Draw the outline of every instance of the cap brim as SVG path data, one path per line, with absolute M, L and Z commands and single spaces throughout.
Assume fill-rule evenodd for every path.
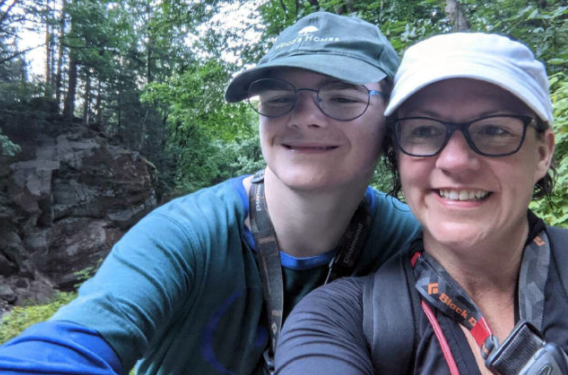
M 546 122 L 551 123 L 552 119 L 548 116 L 545 108 L 542 108 L 538 105 L 541 101 L 530 87 L 517 76 L 509 75 L 504 73 L 503 69 L 496 69 L 489 65 L 477 63 L 466 63 L 452 64 L 447 62 L 431 66 L 427 68 L 422 67 L 413 74 L 410 74 L 402 80 L 398 81 L 395 80 L 395 86 L 389 103 L 385 111 L 385 116 L 390 116 L 408 99 L 423 88 L 434 83 L 445 80 L 456 78 L 462 78 L 479 80 L 493 84 L 509 92 L 520 99 L 542 119 Z
M 226 90 L 225 95 L 226 102 L 237 102 L 248 98 L 248 88 L 251 83 L 256 80 L 262 78 L 271 70 L 282 68 L 296 68 L 311 71 L 316 73 L 333 77 L 343 81 L 358 84 L 365 84 L 374 82 L 378 82 L 385 78 L 387 74 L 377 67 L 363 61 L 342 55 L 332 55 L 319 54 L 315 55 L 299 55 L 280 58 L 273 63 L 267 63 L 248 70 L 240 74 L 231 81 Z

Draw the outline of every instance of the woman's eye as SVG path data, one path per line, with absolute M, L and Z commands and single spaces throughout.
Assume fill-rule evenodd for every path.
M 439 135 L 440 135 L 440 131 L 438 128 L 431 126 L 418 126 L 413 129 L 411 135 L 416 138 L 424 138 L 435 137 Z
M 484 125 L 483 127 L 479 128 L 477 134 L 482 136 L 491 137 L 506 136 L 511 134 L 509 131 L 501 126 L 493 125 Z

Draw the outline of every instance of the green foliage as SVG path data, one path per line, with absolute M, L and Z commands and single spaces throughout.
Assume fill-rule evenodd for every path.
M 566 74 L 559 73 L 551 76 L 551 88 L 555 120 L 553 127 L 556 139 L 556 148 L 554 158 L 557 164 L 556 182 L 551 202 L 544 200 L 531 203 L 531 208 L 549 224 L 568 228 L 568 83 L 566 80 Z
M 249 133 L 249 125 L 250 115 L 246 105 L 227 105 L 224 100 L 224 88 L 230 77 L 226 66 L 215 60 L 209 60 L 203 63 L 197 63 L 186 67 L 183 73 L 173 75 L 163 83 L 155 83 L 147 86 L 142 96 L 143 102 L 151 103 L 157 107 L 163 115 L 167 117 L 167 122 L 171 130 L 178 136 L 182 138 L 195 127 L 201 127 L 207 133 L 216 138 L 227 140 L 232 139 L 237 136 Z
M 43 305 L 17 306 L 10 311 L 0 324 L 0 344 L 16 336 L 31 325 L 44 321 L 51 317 L 60 307 L 68 303 L 76 297 L 76 293 L 66 292 L 57 292 L 50 303 Z
M 472 30 L 494 32 L 509 35 L 529 45 L 538 58 L 546 62 L 549 74 L 568 70 L 568 8 L 564 0 L 540 1 L 536 2 L 528 0 L 502 0 L 491 2 L 483 2 L 476 0 L 463 1 L 467 9 L 468 16 L 472 26 Z
M 383 192 L 389 192 L 392 188 L 392 174 L 387 167 L 381 158 L 378 164 L 377 168 L 375 170 L 370 184 L 375 187 L 379 190 Z
M 76 292 L 60 292 L 58 291 L 49 303 L 41 305 L 16 306 L 6 315 L 0 323 L 0 344 L 2 344 L 18 335 L 30 326 L 47 320 L 61 307 L 67 304 L 77 297 Z M 91 270 L 85 270 L 83 273 L 84 276 L 90 275 Z M 135 368 L 129 372 L 129 375 L 135 375 Z
M 20 152 L 21 150 L 20 146 L 16 144 L 15 144 L 6 136 L 2 134 L 2 130 L 0 128 L 0 155 L 9 156 L 13 156 Z
M 14 81 L 12 82 L 0 82 L 0 155 L 13 156 L 21 151 L 20 147 L 16 144 L 20 138 L 34 134 L 37 128 L 46 124 L 46 118 L 50 115 L 49 108 L 51 103 L 40 98 L 35 97 L 42 89 L 41 85 L 30 83 L 23 81 Z
M 21 306 L 14 307 L 3 319 L 0 323 L 0 344 L 16 336 L 31 325 L 47 320 L 61 307 L 67 304 L 77 297 L 77 292 L 68 292 L 56 291 L 49 303 L 38 305 L 29 303 L 25 303 Z M 92 277 L 102 262 L 102 259 L 95 264 L 75 273 L 79 282 L 75 287 L 78 288 L 83 282 Z
M 235 155 L 236 150 L 246 149 L 251 144 L 245 141 L 254 135 L 256 126 L 256 115 L 244 104 L 227 105 L 224 100 L 224 86 L 230 78 L 226 67 L 213 59 L 206 62 L 189 66 L 180 74 L 175 74 L 164 83 L 155 83 L 147 86 L 142 96 L 144 103 L 149 104 L 158 109 L 164 117 L 168 126 L 168 136 L 166 153 L 171 156 L 170 160 L 176 164 L 174 180 L 178 191 L 190 192 L 217 182 L 229 177 L 232 171 L 246 170 L 248 164 L 257 162 L 260 157 L 259 153 L 252 152 L 248 154 L 257 156 L 257 160 L 244 160 L 247 153 Z

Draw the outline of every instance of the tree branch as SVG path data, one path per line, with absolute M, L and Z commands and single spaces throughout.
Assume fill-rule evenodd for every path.
M 287 10 L 286 6 L 283 0 L 280 0 L 280 3 L 284 12 L 285 16 L 287 12 Z
M 42 44 L 35 47 L 33 47 L 20 51 L 16 52 L 9 56 L 4 58 L 0 58 L 0 65 L 1 65 L 19 56 L 20 55 L 25 54 L 30 51 L 45 46 L 45 44 Z
M 14 0 L 13 2 L 4 13 L 1 14 L 0 21 L 0 25 L 6 20 L 11 10 L 20 0 Z M 8 0 L 2 0 L 2 3 L 0 3 L 0 6 L 4 5 L 4 2 Z

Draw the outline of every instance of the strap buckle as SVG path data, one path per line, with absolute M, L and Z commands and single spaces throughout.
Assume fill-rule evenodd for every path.
M 501 345 L 490 350 L 486 357 L 485 366 L 493 372 L 497 374 L 507 375 L 508 374 L 521 374 L 521 371 L 528 364 L 533 361 L 535 354 L 541 350 L 544 346 L 545 342 L 540 332 L 529 321 L 521 320 L 516 326 L 511 333 Z M 522 374 L 539 374 L 539 371 L 531 372 L 523 372 Z
M 274 360 L 273 356 L 272 356 L 269 348 L 268 348 L 263 352 L 264 366 L 264 374 L 267 375 L 274 375 L 275 371 L 275 367 Z

